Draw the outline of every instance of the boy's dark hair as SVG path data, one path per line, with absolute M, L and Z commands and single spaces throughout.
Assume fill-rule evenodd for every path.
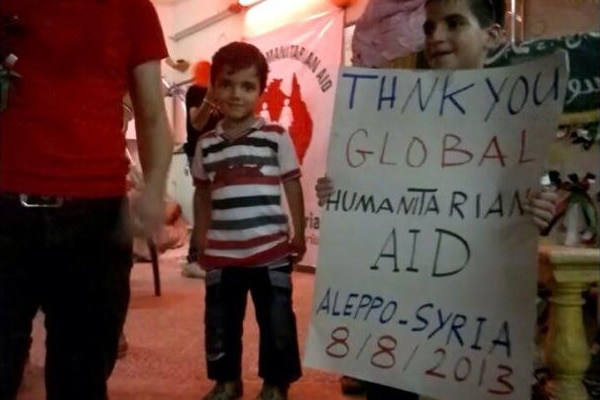
M 212 63 L 210 73 L 211 84 L 214 86 L 218 74 L 225 68 L 229 68 L 234 72 L 254 66 L 256 69 L 259 80 L 261 94 L 266 87 L 266 83 L 269 70 L 267 61 L 264 55 L 256 46 L 243 42 L 232 42 L 220 48 L 214 55 L 212 59 Z
M 503 28 L 505 24 L 505 17 L 506 9 L 505 0 L 465 0 L 474 16 L 476 17 L 481 27 L 488 27 L 494 24 L 498 24 Z M 434 1 L 449 1 L 447 0 L 427 0 L 426 3 Z
M 502 27 L 504 27 L 505 21 L 505 12 L 506 14 L 505 0 L 467 0 L 470 8 L 474 16 L 475 16 L 482 27 L 488 27 L 494 24 L 498 24 Z

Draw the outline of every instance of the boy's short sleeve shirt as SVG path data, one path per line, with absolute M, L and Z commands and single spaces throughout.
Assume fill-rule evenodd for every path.
M 299 178 L 301 174 L 293 144 L 289 134 L 281 126 L 266 123 L 260 118 L 248 132 L 234 139 L 228 138 L 220 122 L 215 130 L 199 137 L 192 167 L 192 174 L 196 185 L 209 184 L 210 195 L 212 204 L 211 219 L 207 235 L 207 245 L 200 263 L 208 268 L 217 268 L 231 266 L 260 266 L 283 260 L 290 255 L 288 218 L 281 205 L 282 183 Z
M 271 124 L 267 124 L 264 119 L 259 118 L 253 126 L 249 134 L 254 132 L 263 130 L 267 133 L 277 133 L 271 136 L 277 144 L 277 157 L 280 179 L 283 182 L 301 177 L 301 173 L 294 145 L 288 131 L 279 125 Z M 207 140 L 213 142 L 226 142 L 227 140 L 223 135 L 222 123 L 218 123 L 214 130 L 201 136 L 196 145 L 195 154 L 191 168 L 191 173 L 193 178 L 196 183 L 207 183 L 211 181 L 203 166 L 203 147 L 207 146 Z

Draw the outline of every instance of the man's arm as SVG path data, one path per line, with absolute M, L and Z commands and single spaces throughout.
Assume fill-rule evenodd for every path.
M 145 222 L 148 233 L 155 232 L 162 223 L 162 215 L 165 211 L 163 202 L 167 176 L 173 152 L 173 142 L 164 104 L 161 84 L 160 69 L 160 61 L 156 60 L 144 63 L 134 68 L 132 85 L 130 91 L 135 113 L 135 119 L 139 156 L 145 182 L 141 212 L 141 217 Z
M 208 88 L 205 96 L 203 100 L 199 106 L 194 106 L 190 107 L 189 111 L 190 115 L 190 122 L 193 128 L 198 131 L 202 131 L 208 122 L 211 115 L 214 111 L 216 106 L 215 106 L 211 88 Z
M 305 218 L 304 201 L 302 187 L 299 178 L 284 181 L 283 185 L 287 200 L 293 225 L 294 229 L 294 236 L 291 243 L 294 253 L 294 261 L 300 261 L 302 258 L 306 250 L 305 237 Z

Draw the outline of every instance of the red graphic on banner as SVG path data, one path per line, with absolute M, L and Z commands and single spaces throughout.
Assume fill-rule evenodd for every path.
M 262 101 L 256 111 L 258 113 L 268 121 L 277 123 L 289 131 L 294 145 L 299 162 L 302 163 L 311 141 L 313 132 L 313 121 L 302 95 L 301 87 L 298 81 L 296 74 L 293 74 L 290 95 L 286 95 L 282 88 L 282 79 L 273 79 L 268 85 L 262 97 Z

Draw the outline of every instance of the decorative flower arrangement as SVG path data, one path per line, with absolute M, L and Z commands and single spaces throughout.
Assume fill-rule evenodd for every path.
M 567 179 L 562 180 L 558 171 L 553 170 L 548 173 L 547 180 L 559 190 L 566 192 L 566 196 L 557 205 L 556 216 L 551 222 L 545 233 L 548 233 L 560 219 L 564 218 L 564 224 L 567 231 L 567 236 L 564 244 L 571 245 L 579 243 L 588 244 L 593 244 L 596 239 L 598 231 L 598 212 L 592 196 L 588 193 L 591 185 L 595 180 L 595 175 L 591 173 L 587 173 L 582 179 L 575 173 L 567 175 Z
M 2 38 L 2 42 L 0 45 L 0 111 L 3 111 L 7 108 L 10 88 L 15 79 L 19 79 L 22 77 L 13 69 L 19 58 L 11 50 L 12 39 L 17 36 L 23 34 L 24 30 L 20 20 L 17 15 L 3 17 L 0 21 L 0 35 Z

